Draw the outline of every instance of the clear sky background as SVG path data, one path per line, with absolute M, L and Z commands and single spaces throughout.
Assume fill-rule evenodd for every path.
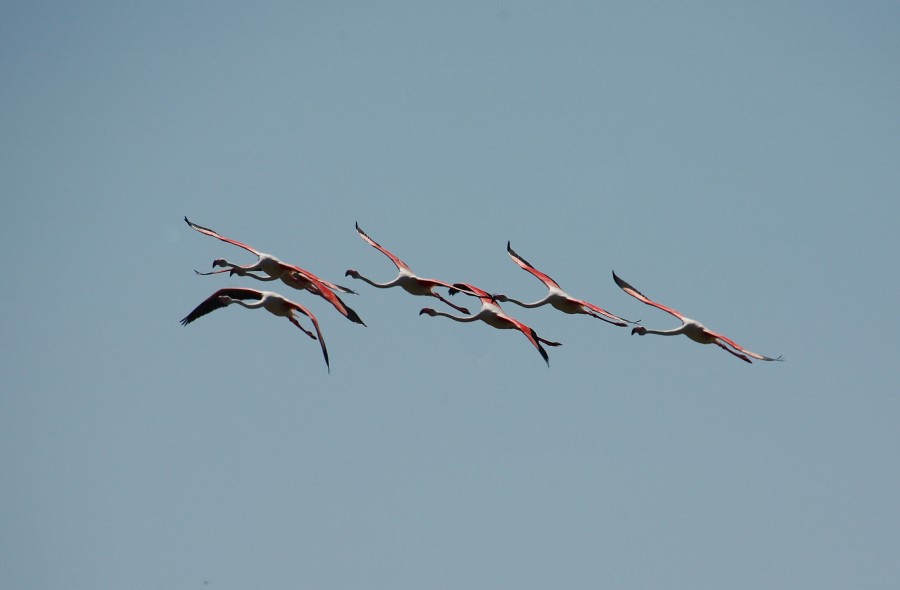
M 192 3 L 6 2 L 0 8 L 0 244 L 6 257 L 0 327 L 0 587 L 33 589 L 286 588 L 448 589 L 639 588 L 900 588 L 900 412 L 898 354 L 900 143 L 900 6 L 891 2 L 523 2 L 196 2 Z M 747 363 L 683 338 L 641 337 L 589 318 L 506 306 L 509 312 L 564 346 L 550 350 L 549 369 L 523 336 L 417 314 L 436 300 L 372 288 L 343 274 L 350 267 L 381 281 L 396 275 L 390 261 L 357 237 L 355 222 L 425 276 L 470 283 L 532 301 L 544 295 L 542 284 L 510 262 L 505 242 L 572 293 L 653 328 L 674 328 L 675 319 L 624 294 L 611 280 L 612 269 L 646 294 L 783 363 Z M 353 325 L 310 294 L 245 279 L 194 276 L 218 257 L 251 263 L 250 254 L 189 230 L 184 216 L 359 291 L 345 298 L 369 326 Z M 182 328 L 177 321 L 218 288 L 229 285 L 272 288 L 309 306 L 319 316 L 333 362 L 328 375 L 316 345 L 281 318 L 235 306 Z

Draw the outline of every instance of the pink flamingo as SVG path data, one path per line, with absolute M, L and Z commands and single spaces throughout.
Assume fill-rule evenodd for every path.
M 234 303 L 238 304 L 249 309 L 263 308 L 276 316 L 284 317 L 314 340 L 318 338 L 329 374 L 330 368 L 328 353 L 317 318 L 305 307 L 274 292 L 245 288 L 224 288 L 215 292 L 181 320 L 181 325 L 186 325 L 211 312 Z M 309 317 L 313 324 L 315 330 L 315 334 L 300 325 L 294 314 L 298 312 Z
M 525 303 L 502 294 L 494 294 L 494 299 L 501 302 L 510 302 L 526 308 L 534 308 L 549 304 L 556 309 L 568 314 L 584 314 L 624 328 L 629 323 L 637 323 L 626 320 L 607 311 L 592 303 L 572 297 L 561 288 L 559 284 L 547 275 L 537 269 L 514 251 L 508 241 L 507 252 L 516 264 L 542 281 L 549 291 L 544 298 L 532 303 Z
M 446 317 L 458 322 L 469 322 L 482 321 L 495 328 L 502 329 L 516 329 L 522 332 L 531 343 L 538 351 L 549 367 L 549 358 L 546 350 L 542 347 L 541 343 L 551 346 L 560 346 L 560 343 L 549 341 L 538 336 L 534 329 L 506 314 L 494 300 L 490 293 L 472 285 L 464 283 L 455 283 L 453 287 L 453 292 L 457 291 L 480 298 L 482 306 L 480 311 L 473 315 L 461 317 L 438 311 L 431 308 L 424 308 L 420 311 L 420 315 L 425 314 L 432 317 L 441 316 Z
M 678 318 L 683 323 L 678 328 L 667 330 L 651 330 L 642 326 L 634 327 L 631 333 L 640 335 L 653 334 L 668 336 L 683 334 L 694 341 L 703 344 L 715 344 L 724 350 L 748 363 L 752 362 L 748 356 L 758 360 L 771 361 L 782 361 L 784 357 L 772 358 L 747 350 L 732 340 L 720 334 L 710 330 L 697 321 L 687 317 L 675 310 L 651 300 L 619 277 L 613 271 L 613 278 L 617 285 L 630 295 L 642 302 L 664 311 Z
M 398 274 L 396 278 L 386 283 L 377 283 L 362 275 L 356 270 L 348 269 L 344 275 L 362 280 L 375 287 L 385 289 L 399 286 L 410 294 L 418 296 L 433 296 L 462 313 L 469 313 L 467 309 L 453 304 L 434 290 L 438 287 L 442 287 L 453 290 L 453 286 L 445 282 L 434 279 L 427 279 L 416 276 L 409 266 L 392 253 L 369 237 L 356 223 L 355 228 L 361 238 L 392 260 L 398 270 Z

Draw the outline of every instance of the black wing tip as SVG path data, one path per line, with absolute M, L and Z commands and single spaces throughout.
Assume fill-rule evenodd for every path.
M 457 292 L 461 292 L 467 295 L 472 296 L 478 296 L 467 284 L 463 283 L 453 283 L 452 288 L 447 292 L 451 295 L 453 295 Z
M 345 293 L 350 294 L 358 295 L 358 292 L 347 287 L 340 285 L 336 285 L 339 289 L 340 290 Z M 345 276 L 349 276 L 347 275 L 345 274 Z
M 359 226 L 358 222 L 355 222 L 355 228 L 357 232 L 361 237 L 367 239 L 365 240 L 375 241 Z
M 533 339 L 540 354 L 545 361 L 546 364 L 549 368 L 549 356 L 547 352 L 541 345 L 541 341 L 536 332 L 533 328 L 530 328 L 530 332 Z
M 533 264 L 532 264 L 522 256 L 512 249 L 508 241 L 507 251 L 509 255 L 517 259 L 526 266 L 532 269 L 536 269 Z
M 624 289 L 629 288 L 633 288 L 626 282 L 617 275 L 613 269 L 612 274 L 615 282 L 620 288 Z
M 353 322 L 367 327 L 363 320 L 360 317 L 357 312 L 348 306 L 344 305 L 347 311 L 347 318 Z

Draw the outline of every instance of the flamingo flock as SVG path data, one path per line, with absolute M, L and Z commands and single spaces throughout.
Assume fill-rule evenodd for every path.
M 613 272 L 613 281 L 626 293 L 644 303 L 673 315 L 681 321 L 680 327 L 667 330 L 651 330 L 636 321 L 625 319 L 589 302 L 569 295 L 559 284 L 516 253 L 508 241 L 507 252 L 514 263 L 541 281 L 549 292 L 541 299 L 527 303 L 500 293 L 492 293 L 467 282 L 452 282 L 420 277 L 405 262 L 367 235 L 357 223 L 355 228 L 360 238 L 390 259 L 399 273 L 392 281 L 380 283 L 364 276 L 355 269 L 347 269 L 345 275 L 381 289 L 399 287 L 411 295 L 432 297 L 464 315 L 456 315 L 429 307 L 422 308 L 418 314 L 434 317 L 442 316 L 458 322 L 482 322 L 494 328 L 517 330 L 527 339 L 549 366 L 549 356 L 544 346 L 556 347 L 562 344 L 540 337 L 533 328 L 508 314 L 499 304 L 508 302 L 524 308 L 533 308 L 548 305 L 566 314 L 583 314 L 618 327 L 633 326 L 630 334 L 683 335 L 700 344 L 714 344 L 736 357 L 748 363 L 753 359 L 764 361 L 782 361 L 783 357 L 774 358 L 755 353 L 673 309 L 651 300 Z M 225 273 L 267 282 L 279 280 L 291 288 L 313 294 L 326 300 L 340 314 L 353 323 L 366 326 L 356 311 L 345 304 L 338 294 L 358 294 L 352 290 L 321 278 L 310 272 L 190 221 L 186 216 L 184 221 L 197 232 L 244 249 L 257 257 L 256 263 L 241 265 L 217 257 L 212 264 L 214 271 L 194 273 L 205 276 Z M 318 318 L 306 307 L 275 292 L 246 288 L 229 287 L 217 290 L 180 321 L 185 326 L 218 309 L 234 304 L 250 309 L 264 309 L 277 316 L 286 318 L 310 338 L 318 341 L 329 373 L 330 369 L 329 356 Z M 458 293 L 477 298 L 482 306 L 473 315 L 464 307 L 451 302 L 439 293 L 439 289 L 452 296 Z M 312 324 L 312 331 L 302 326 L 297 316 L 305 316 Z

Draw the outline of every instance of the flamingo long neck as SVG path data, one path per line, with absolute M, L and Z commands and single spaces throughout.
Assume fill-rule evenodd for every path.
M 540 300 L 530 303 L 523 302 L 516 299 L 507 296 L 504 302 L 508 302 L 513 303 L 524 308 L 534 308 L 542 306 L 548 303 L 550 298 L 548 294 L 548 296 Z
M 400 282 L 400 278 L 399 274 L 395 279 L 386 283 L 378 283 L 360 274 L 356 278 L 360 279 L 376 288 L 383 288 L 381 289 L 396 287 Z
M 260 263 L 261 259 L 258 259 L 256 263 L 242 266 L 223 259 L 218 265 L 230 269 L 237 274 L 243 277 L 247 272 L 261 270 L 261 265 Z
M 668 330 L 660 330 L 646 329 L 645 334 L 652 334 L 666 336 L 672 336 L 684 334 L 686 325 L 683 324 L 677 328 L 672 329 Z
M 254 300 L 251 304 L 245 301 L 240 299 L 230 299 L 230 304 L 238 304 L 246 308 L 250 309 L 254 309 L 259 308 L 264 306 L 265 302 L 265 297 L 258 300 Z
M 235 273 L 243 277 L 248 277 L 253 278 L 260 281 L 273 281 L 278 279 L 278 277 L 257 275 L 252 272 L 243 269 L 241 270 L 233 269 Z M 283 275 L 282 278 L 287 284 L 287 280 L 285 280 Z
M 479 315 L 479 314 L 467 316 L 457 316 L 444 312 L 435 310 L 434 313 L 435 316 L 443 316 L 458 322 L 473 322 L 482 318 Z

